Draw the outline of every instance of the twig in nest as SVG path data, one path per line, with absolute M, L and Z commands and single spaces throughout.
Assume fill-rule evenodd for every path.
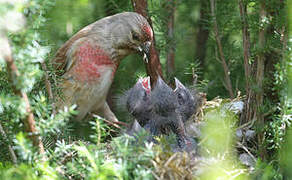
M 165 167 L 167 167 L 171 161 L 173 161 L 174 158 L 176 158 L 177 154 L 178 153 L 174 153 L 167 161 L 164 166 Z
M 158 175 L 151 171 L 152 175 L 158 180 L 161 180 L 159 176 L 158 178 Z
M 252 154 L 244 145 L 239 142 L 237 142 L 237 145 L 247 152 L 252 158 L 254 161 L 254 162 L 258 161 L 256 159 Z
M 253 122 L 250 121 L 246 123 L 244 124 L 243 124 L 236 129 L 242 129 L 248 126 Z

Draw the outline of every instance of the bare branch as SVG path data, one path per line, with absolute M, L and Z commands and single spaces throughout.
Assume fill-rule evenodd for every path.
M 250 40 L 249 27 L 247 19 L 247 7 L 243 0 L 238 0 L 239 7 L 241 19 L 242 27 L 243 50 L 244 60 L 245 80 L 246 97 L 244 111 L 241 118 L 241 123 L 248 122 L 252 120 L 252 115 L 251 117 L 252 111 L 252 110 L 250 106 L 250 100 L 252 96 L 252 92 L 253 93 L 250 88 L 251 68 L 249 64 L 250 52 Z
M 119 129 L 120 129 L 122 128 L 118 125 L 121 125 L 125 127 L 129 127 L 129 124 L 119 121 L 111 121 L 104 119 L 106 118 L 101 118 L 97 115 L 92 113 L 91 114 L 94 118 L 98 118 L 110 125 L 115 127 Z
M 224 78 L 225 84 L 231 98 L 234 98 L 234 94 L 232 88 L 232 86 L 230 78 L 230 72 L 224 56 L 222 45 L 218 28 L 215 12 L 215 0 L 210 0 L 211 12 L 211 14 L 213 18 L 213 22 L 215 37 L 217 44 L 219 52 L 221 63 L 222 64 L 225 76 Z
M 248 29 L 249 28 L 247 20 L 247 9 L 246 4 L 243 3 L 243 0 L 239 0 L 239 5 L 240 13 L 242 24 L 242 37 L 243 41 L 244 59 L 245 74 L 246 82 L 246 88 L 247 92 L 250 87 L 249 87 L 250 69 L 249 61 L 250 55 L 250 35 Z
M 6 61 L 7 67 L 6 66 L 7 70 L 10 80 L 11 85 L 12 83 L 14 93 L 22 98 L 22 99 L 25 103 L 26 111 L 27 114 L 25 119 L 23 121 L 24 125 L 29 136 L 33 143 L 33 145 L 37 147 L 41 155 L 45 153 L 43 144 L 39 135 L 39 134 L 36 129 L 34 117 L 33 113 L 32 113 L 28 97 L 26 93 L 18 89 L 16 86 L 17 79 L 20 75 L 18 71 L 17 67 L 12 56 L 11 49 L 11 48 L 6 37 L 6 45 L 3 45 L 8 48 L 7 51 L 9 53 L 4 54 L 4 60 Z

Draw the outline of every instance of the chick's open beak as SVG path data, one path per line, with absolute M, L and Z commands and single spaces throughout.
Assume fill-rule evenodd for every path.
M 143 55 L 143 59 L 147 64 L 150 58 L 150 51 L 151 43 L 152 42 L 148 41 L 144 43 L 138 47 L 138 51 Z
M 140 83 L 141 81 L 142 86 L 148 94 L 149 92 L 150 94 L 151 88 L 150 76 L 146 76 L 148 77 L 140 78 Z
M 178 88 L 185 88 L 185 87 L 177 78 L 173 78 L 175 79 L 175 84 L 176 86 L 174 91 L 177 91 Z

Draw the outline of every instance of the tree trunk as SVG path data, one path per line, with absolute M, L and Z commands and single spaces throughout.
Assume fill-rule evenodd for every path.
M 198 22 L 198 31 L 196 35 L 195 58 L 195 60 L 198 60 L 200 64 L 201 69 L 204 70 L 205 68 L 205 59 L 207 47 L 206 48 L 208 38 L 209 36 L 209 30 L 208 23 L 207 23 L 210 19 L 209 13 L 210 13 L 208 1 L 204 0 L 200 0 L 200 18 Z
M 175 0 L 170 0 L 166 3 L 168 3 L 167 7 L 166 7 L 168 11 L 168 24 L 167 22 L 168 29 L 168 33 L 167 35 L 169 43 L 169 47 L 167 53 L 167 65 L 166 69 L 167 75 L 169 79 L 173 77 L 175 69 L 175 49 L 174 32 L 174 16 L 176 8 Z
M 250 89 L 251 73 L 251 68 L 249 64 L 250 52 L 250 41 L 249 26 L 247 20 L 247 8 L 246 3 L 243 2 L 243 0 L 239 0 L 238 3 L 239 3 L 239 7 L 241 19 L 242 27 L 243 50 L 244 60 L 245 80 L 246 97 L 245 102 L 244 112 L 241 117 L 241 124 L 248 122 L 249 122 L 252 120 L 252 116 L 251 115 L 252 111 L 251 106 L 250 107 L 252 97 L 252 93 Z
M 256 81 L 256 82 L 258 90 L 255 94 L 255 102 L 256 100 L 255 106 L 256 104 L 255 109 L 254 118 L 257 119 L 257 123 L 259 124 L 259 128 L 263 129 L 264 125 L 264 120 L 263 113 L 259 111 L 262 108 L 263 104 L 263 82 L 264 78 L 265 62 L 264 45 L 265 47 L 265 26 L 261 27 L 260 26 L 258 44 L 260 51 L 260 52 L 257 57 Z M 265 160 L 266 155 L 266 151 L 263 143 L 264 139 L 264 132 L 260 132 L 258 135 L 259 150 L 261 158 Z M 260 3 L 260 22 L 263 22 L 263 20 L 266 16 L 265 3 L 266 2 L 262 1 Z
M 284 55 L 286 51 L 286 31 L 287 21 L 283 20 L 282 26 L 277 26 L 274 22 L 270 23 L 266 29 L 266 35 L 267 39 L 273 37 L 275 32 L 278 32 L 280 35 L 280 37 L 273 40 L 277 40 L 277 43 L 281 44 L 282 48 L 279 46 L 271 47 L 271 50 L 265 53 L 265 78 L 269 80 L 269 83 L 267 83 L 267 87 L 265 87 L 265 91 L 264 96 L 268 98 L 272 103 L 276 104 L 280 102 L 280 98 L 279 93 L 277 89 L 273 88 L 276 81 L 275 73 L 277 73 L 277 70 L 275 66 L 277 64 L 284 66 L 284 64 L 280 62 L 284 57 Z M 274 9 L 270 8 L 267 7 L 267 16 L 270 17 L 282 19 L 286 19 L 284 15 L 284 18 L 281 12 L 286 10 L 285 9 L 285 4 L 283 0 L 279 0 L 275 5 L 279 8 Z
M 155 34 L 153 31 L 153 41 L 151 45 L 150 52 L 150 61 L 149 59 L 148 63 L 145 63 L 146 67 L 146 71 L 147 73 L 151 78 L 151 85 L 153 86 L 155 83 L 158 77 L 158 75 L 162 77 L 163 77 L 161 66 L 159 58 L 159 54 L 157 50 L 155 48 Z M 140 14 L 146 18 L 153 30 L 152 22 L 150 18 L 147 13 L 147 0 L 132 0 L 132 4 L 135 11 L 136 12 Z

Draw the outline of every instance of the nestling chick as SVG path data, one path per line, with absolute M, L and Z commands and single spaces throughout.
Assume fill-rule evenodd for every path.
M 178 105 L 177 109 L 180 114 L 182 118 L 183 122 L 185 122 L 192 116 L 196 109 L 197 99 L 194 98 L 197 98 L 193 96 L 188 88 L 186 88 L 176 77 L 175 79 L 175 83 L 176 87 L 174 91 L 175 94 L 177 98 L 178 104 Z
M 173 90 L 172 90 L 159 76 L 154 89 L 151 94 L 151 100 L 153 108 L 152 111 L 152 117 L 150 123 L 150 132 L 155 135 L 164 134 L 169 130 L 170 130 L 177 135 L 178 141 L 179 146 L 182 147 L 186 142 L 186 137 L 184 125 L 181 115 L 178 111 L 178 101 L 176 96 Z
M 135 118 L 142 127 L 145 126 L 151 117 L 151 112 L 152 108 L 150 95 L 151 93 L 150 77 L 146 77 L 144 78 L 140 78 L 137 82 L 130 90 L 126 92 L 127 99 L 126 106 L 127 104 L 127 109 Z
M 159 76 L 156 85 L 152 92 L 150 86 L 150 78 L 148 77 L 146 78 L 140 78 L 136 84 L 128 91 L 126 92 L 127 102 L 127 108 L 129 112 L 133 115 L 138 122 L 135 121 L 133 127 L 136 127 L 130 129 L 128 134 L 133 134 L 132 131 L 137 133 L 137 123 L 150 132 L 151 135 L 156 136 L 163 134 L 167 134 L 172 131 L 177 137 L 178 144 L 173 149 L 180 150 L 184 150 L 189 151 L 195 147 L 196 147 L 196 143 L 190 138 L 186 136 L 183 118 L 187 119 L 193 111 L 187 108 L 194 101 L 188 89 L 185 88 L 180 82 L 176 82 L 177 86 L 176 90 L 174 92 Z M 156 141 L 152 138 L 147 138 L 151 141 Z M 187 97 L 192 99 L 190 100 L 186 99 Z

